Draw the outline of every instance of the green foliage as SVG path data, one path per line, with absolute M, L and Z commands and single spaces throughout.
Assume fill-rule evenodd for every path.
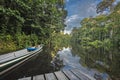
M 11 35 L 5 35 L 7 36 L 1 35 L 0 36 L 0 53 L 6 53 L 7 52 L 16 50 L 16 45 L 14 41 L 13 40 L 13 39 Z
M 14 41 L 14 43 L 17 49 L 29 46 L 31 46 L 42 43 L 47 44 L 51 43 L 50 42 L 50 39 L 52 35 L 53 32 L 59 33 L 64 27 L 63 21 L 64 23 L 64 19 L 66 16 L 66 11 L 62 8 L 64 8 L 64 0 L 50 0 L 52 1 L 46 0 L 1 0 L 0 3 L 0 34 L 4 34 L 2 35 L 0 35 L 1 38 L 0 39 L 1 40 L 3 36 L 7 36 L 5 39 L 9 40 Z M 10 35 L 12 39 L 8 36 L 8 34 Z M 4 43 L 4 41 L 0 43 Z
M 96 48 L 100 48 L 104 47 L 107 51 L 108 50 L 114 47 L 115 48 L 119 48 L 120 45 L 118 44 L 120 39 L 120 30 L 119 32 L 120 28 L 120 11 L 119 13 L 120 9 L 118 8 L 120 5 L 120 3 L 118 3 L 114 9 L 115 10 L 108 15 L 102 15 L 102 14 L 98 16 L 97 16 L 94 18 L 86 18 L 81 21 L 81 25 L 83 26 L 78 29 L 74 29 L 72 32 L 72 42 L 76 43 L 76 42 L 82 46 L 84 47 L 88 46 L 91 47 L 89 46 Z
M 65 34 L 61 32 L 59 33 L 53 33 L 51 39 L 51 46 L 54 50 L 55 51 L 59 51 L 57 50 L 64 47 L 68 47 L 70 44 L 71 35 Z
M 97 40 L 96 40 L 92 42 L 89 42 L 89 45 L 95 47 L 95 48 L 99 48 L 103 46 L 101 45 L 103 45 L 101 41 Z
M 120 77 L 119 74 L 119 69 L 120 63 L 119 65 L 120 57 L 120 37 L 120 3 L 119 3 L 115 6 L 114 10 L 109 13 L 109 15 L 103 15 L 101 14 L 93 18 L 86 18 L 81 21 L 81 27 L 77 29 L 78 28 L 74 28 L 72 32 L 71 42 L 72 45 L 73 53 L 78 53 L 79 56 L 80 54 L 82 64 L 85 66 L 92 68 L 97 68 L 99 70 L 103 72 L 107 72 L 111 77 L 114 80 L 115 80 Z M 107 6 L 111 6 L 109 4 L 105 5 L 104 3 L 100 3 L 101 8 L 99 9 L 101 13 Z M 102 0 L 105 1 L 113 1 L 111 0 Z
M 106 10 L 107 9 L 111 10 L 113 8 L 112 5 L 112 3 L 116 0 L 102 0 L 97 6 L 97 13 L 100 13 Z

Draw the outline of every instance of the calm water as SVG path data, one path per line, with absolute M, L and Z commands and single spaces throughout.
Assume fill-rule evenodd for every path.
M 24 64 L 17 68 L 18 69 L 13 70 L 9 73 L 3 77 L 2 76 L 2 80 L 17 80 L 18 78 L 22 78 L 24 77 L 38 75 L 51 72 L 58 70 L 63 70 L 68 69 L 77 68 L 89 75 L 96 78 L 96 79 L 101 80 L 106 80 L 110 78 L 111 76 L 113 79 L 114 80 L 119 80 L 119 73 L 120 69 L 119 64 L 120 66 L 119 61 L 120 60 L 119 57 L 118 59 L 119 55 L 114 55 L 111 53 L 113 55 L 109 55 L 109 59 L 108 57 L 108 53 L 104 53 L 104 55 L 99 53 L 99 50 L 97 53 L 97 50 L 92 51 L 93 53 L 89 52 L 91 51 L 86 51 L 82 50 L 79 48 L 71 48 L 67 47 L 69 48 L 64 48 L 58 51 L 55 58 L 53 60 L 50 55 L 51 50 L 46 48 L 39 54 Z M 112 58 L 112 62 L 111 60 Z
M 50 49 L 45 48 L 45 49 L 33 58 L 32 59 L 28 61 L 24 64 L 18 67 L 18 68 L 11 71 L 7 74 L 2 76 L 3 77 L 0 77 L 1 78 L 3 79 L 0 79 L 1 80 L 17 80 L 17 79 L 29 76 L 37 75 L 46 73 L 51 72 L 54 70 L 52 66 L 51 67 L 51 63 L 50 63 L 52 59 L 50 55 Z
M 86 67 L 82 65 L 81 64 L 81 58 L 77 55 L 75 53 L 75 56 L 72 52 L 72 49 L 70 48 L 63 48 L 63 50 L 59 51 L 58 52 L 60 59 L 63 60 L 64 67 L 60 69 L 64 69 L 62 70 L 67 69 L 78 68 L 79 69 L 85 73 L 93 77 L 97 77 L 98 80 L 98 78 L 102 80 L 106 80 L 110 77 L 109 76 L 106 72 L 100 72 L 97 70 L 93 68 Z
M 89 46 L 84 46 L 84 47 L 80 45 L 76 44 L 72 44 L 72 50 L 71 50 L 74 55 L 78 55 L 80 58 L 80 64 L 87 68 L 91 69 L 95 69 L 99 72 L 101 73 L 98 74 L 94 76 L 99 77 L 103 79 L 104 80 L 103 76 L 104 77 L 105 77 L 109 75 L 109 77 L 113 80 L 120 80 L 120 48 L 112 48 L 110 49 L 103 47 L 97 49 Z

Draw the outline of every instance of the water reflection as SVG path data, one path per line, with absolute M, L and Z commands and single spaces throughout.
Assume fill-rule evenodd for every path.
M 107 80 L 109 76 L 108 75 L 108 74 L 104 72 L 105 73 L 100 72 L 95 69 L 87 67 L 82 66 L 81 63 L 82 60 L 80 59 L 82 58 L 77 55 L 73 54 L 71 50 L 73 49 L 69 48 L 62 48 L 64 49 L 60 51 L 59 50 L 57 54 L 59 55 L 60 60 L 64 61 L 63 62 L 64 67 L 60 68 L 63 70 L 67 69 L 78 68 L 85 73 L 91 76 L 96 78 L 98 80 Z M 99 63 L 98 61 L 97 63 Z
M 82 65 L 89 68 L 93 68 L 96 69 L 102 73 L 106 73 L 109 74 L 110 78 L 113 80 L 120 80 L 120 50 L 116 48 L 105 49 L 104 47 L 96 48 L 89 46 L 82 46 L 79 44 L 72 44 L 72 53 L 74 54 L 78 54 L 76 55 L 80 56 L 81 60 L 80 60 Z
M 58 54 L 53 58 L 53 60 L 51 62 L 51 66 L 53 67 L 54 71 L 59 70 L 60 70 L 61 67 L 63 67 L 63 60 L 61 60 Z
M 26 64 L 21 65 L 8 73 L 9 74 L 5 73 L 7 74 L 5 75 L 0 76 L 0 80 L 16 80 L 20 78 L 27 77 L 31 76 L 38 75 L 46 73 L 53 72 L 54 71 L 52 65 L 51 67 L 51 63 L 50 63 L 52 59 L 51 55 L 50 54 L 51 50 L 48 48 L 44 47 L 43 51 L 41 52 L 30 60 L 25 63 Z
M 44 48 L 43 52 L 42 52 L 35 57 L 33 58 L 23 65 L 19 67 L 15 70 L 10 72 L 8 75 L 4 76 L 2 80 L 16 80 L 16 79 L 25 77 L 30 76 L 38 75 L 46 73 L 53 72 L 57 70 L 62 70 L 76 68 L 80 69 L 80 70 L 89 75 L 96 78 L 98 80 L 108 80 L 109 76 L 112 77 L 113 80 L 119 80 L 120 74 L 119 76 L 120 68 L 120 58 L 119 51 L 112 50 L 108 52 L 105 52 L 100 49 L 99 50 L 93 49 L 88 49 L 90 50 L 83 49 L 79 46 L 76 45 L 72 47 L 74 48 L 63 48 L 63 49 L 58 51 L 56 57 L 52 59 L 51 54 L 51 49 L 50 49 L 46 47 Z

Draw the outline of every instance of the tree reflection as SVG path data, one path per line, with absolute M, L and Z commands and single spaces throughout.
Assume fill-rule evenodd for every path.
M 84 48 L 80 45 L 76 44 L 72 44 L 73 50 L 72 48 L 73 53 L 74 53 L 80 56 L 81 57 L 81 61 L 80 59 L 82 65 L 87 67 L 90 68 L 94 68 L 100 71 L 100 72 L 104 72 L 108 73 L 113 80 L 117 80 L 120 79 L 120 54 L 119 50 L 115 49 L 106 50 L 103 48 L 91 48 L 93 47 L 86 48 L 89 46 L 84 47 Z

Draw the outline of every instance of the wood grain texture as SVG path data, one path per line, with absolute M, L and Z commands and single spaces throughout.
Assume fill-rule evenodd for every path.
M 58 72 L 55 72 L 55 74 L 58 80 L 69 80 L 64 74 L 64 73 L 60 71 L 56 71 Z
M 45 80 L 44 75 L 36 75 L 38 76 L 34 76 L 33 79 L 34 80 Z
M 67 77 L 71 80 L 81 80 L 79 78 L 75 76 L 72 72 L 68 70 L 65 70 L 63 71 Z
M 57 80 L 54 74 L 52 73 L 47 73 L 49 74 L 45 74 L 45 76 L 46 80 Z

